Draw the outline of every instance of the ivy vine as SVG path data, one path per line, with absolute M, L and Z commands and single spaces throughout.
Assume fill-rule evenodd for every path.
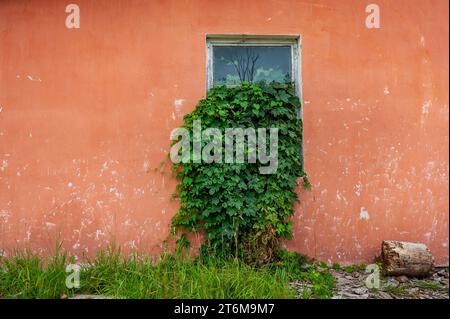
M 293 206 L 298 197 L 296 187 L 301 184 L 308 189 L 309 183 L 303 168 L 302 147 L 302 121 L 298 116 L 301 104 L 292 85 L 272 83 L 268 84 L 263 83 L 245 83 L 237 87 L 218 86 L 210 90 L 205 98 L 199 101 L 194 111 L 184 117 L 183 127 L 193 135 L 193 124 L 195 120 L 201 120 L 202 129 L 217 128 L 223 132 L 228 128 L 278 128 L 278 167 L 274 174 L 260 174 L 258 163 L 229 164 L 225 163 L 174 163 L 172 168 L 179 182 L 175 195 L 180 199 L 180 208 L 171 221 L 174 231 L 202 231 L 206 239 L 202 249 L 210 254 L 230 255 L 243 257 L 252 261 L 265 262 L 270 261 L 282 238 L 291 238 Z M 204 146 L 209 141 L 201 141 Z

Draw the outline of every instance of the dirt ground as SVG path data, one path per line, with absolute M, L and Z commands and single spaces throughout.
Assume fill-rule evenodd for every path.
M 357 270 L 351 273 L 346 272 L 343 270 L 333 270 L 331 271 L 336 280 L 336 287 L 334 291 L 333 299 L 449 299 L 449 269 L 448 268 L 436 268 L 431 277 L 419 279 L 417 278 L 409 278 L 405 276 L 395 277 L 380 277 L 380 289 L 373 288 L 369 289 L 366 285 L 366 280 L 369 274 L 362 270 Z

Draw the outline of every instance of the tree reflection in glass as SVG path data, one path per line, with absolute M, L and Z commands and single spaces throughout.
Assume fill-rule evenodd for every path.
M 238 85 L 242 82 L 257 82 L 261 81 L 287 83 L 291 81 L 291 47 L 275 46 L 271 47 L 267 46 L 214 46 L 213 49 L 213 79 L 214 84 L 218 84 L 230 86 Z

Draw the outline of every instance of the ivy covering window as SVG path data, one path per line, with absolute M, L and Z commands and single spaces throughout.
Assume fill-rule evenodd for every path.
M 209 36 L 207 40 L 207 85 L 208 89 L 215 85 L 225 85 L 231 87 L 239 85 L 243 82 L 257 82 L 264 81 L 268 83 L 272 82 L 287 83 L 295 83 L 298 90 L 299 79 L 298 76 L 299 64 L 298 37 L 290 36 Z

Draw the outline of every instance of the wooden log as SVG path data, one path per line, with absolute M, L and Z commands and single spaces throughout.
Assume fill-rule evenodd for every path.
M 382 242 L 382 252 L 383 270 L 386 275 L 399 276 L 403 275 L 411 277 L 424 277 L 429 276 L 434 268 L 434 258 L 427 246 L 421 243 L 416 243 L 404 242 L 387 240 Z

